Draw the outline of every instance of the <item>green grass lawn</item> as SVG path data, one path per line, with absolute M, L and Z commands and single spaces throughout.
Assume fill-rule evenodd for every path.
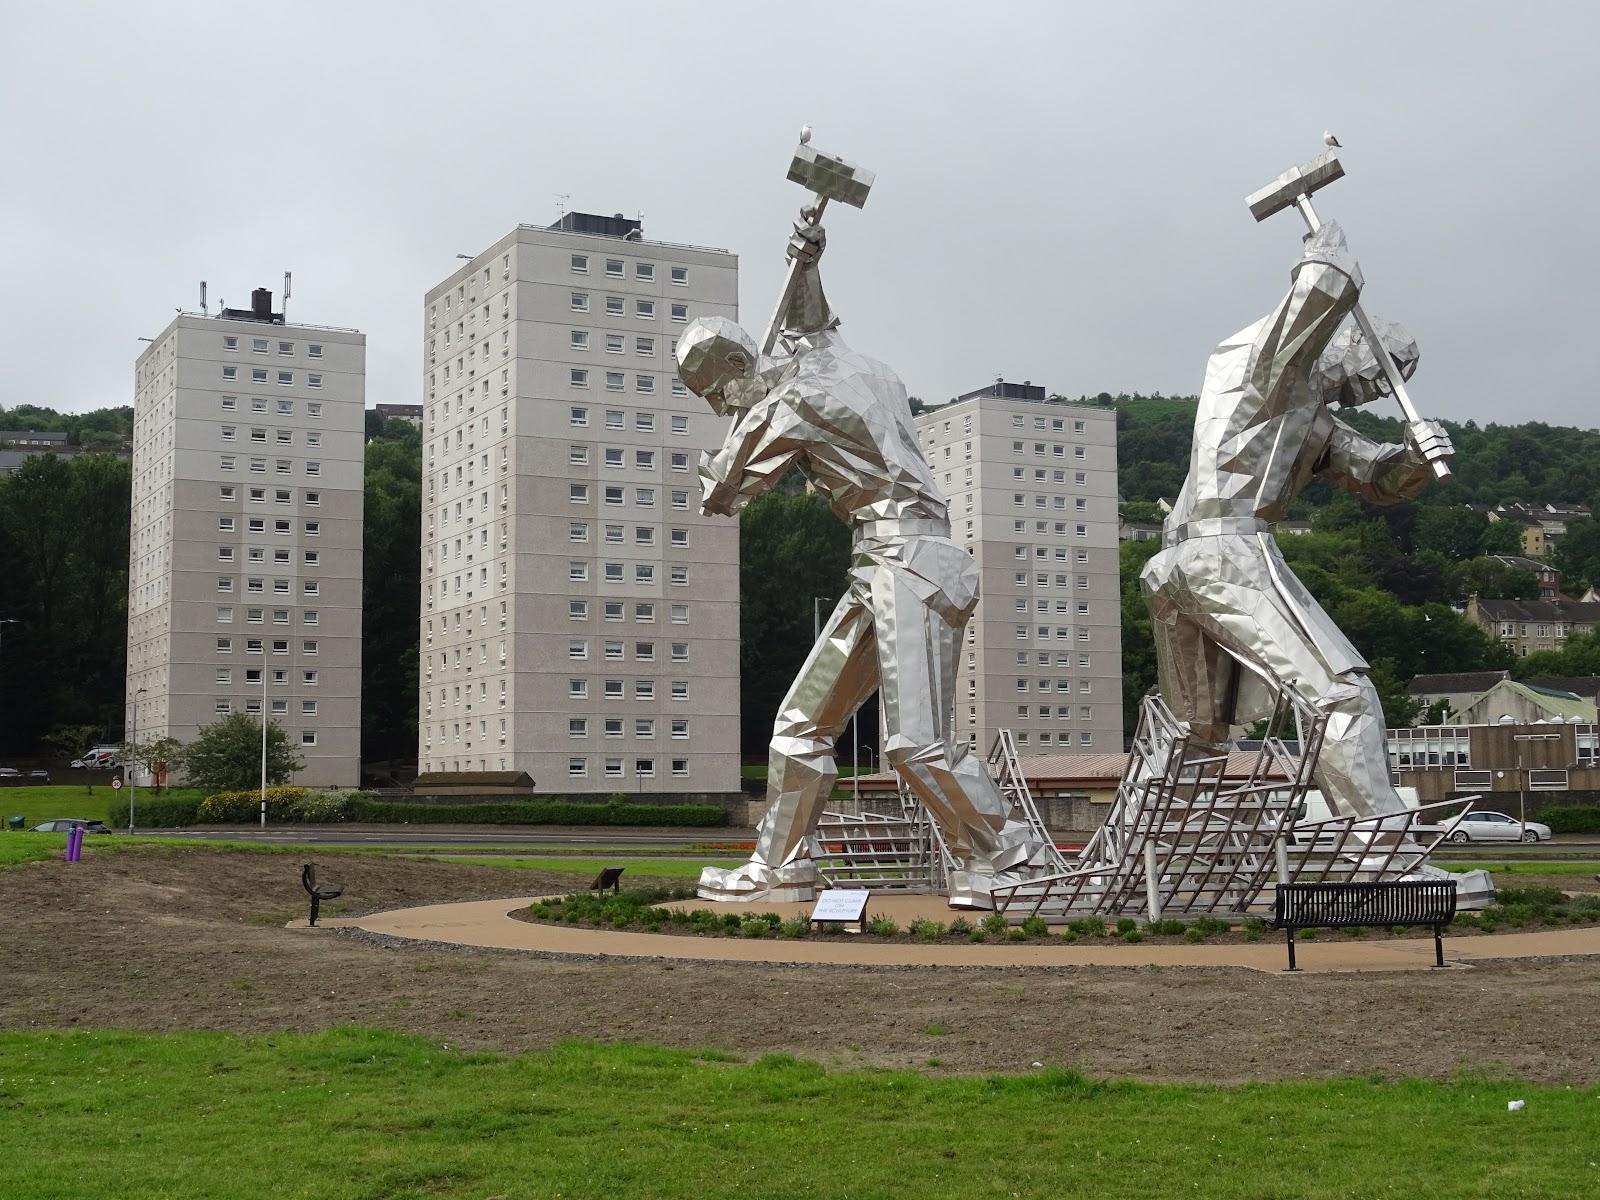
M 468 1054 L 400 1035 L 355 1029 L 308 1035 L 283 1033 L 248 1039 L 218 1034 L 30 1033 L 0 1035 L 1 1195 L 10 1200 L 117 1198 L 387 1200 L 428 1197 L 702 1198 L 707 1196 L 896 1198 L 989 1197 L 1449 1197 L 1453 1200 L 1595 1195 L 1600 1186 L 1600 1151 L 1594 1142 L 1600 1091 L 1492 1082 L 1296 1082 L 1228 1087 L 1091 1082 L 1054 1067 L 1017 1076 L 951 1077 L 902 1072 L 835 1072 L 780 1056 L 750 1062 L 643 1047 L 568 1045 L 518 1058 Z M 1525 1099 L 1526 1111 L 1507 1113 L 1511 1098 Z

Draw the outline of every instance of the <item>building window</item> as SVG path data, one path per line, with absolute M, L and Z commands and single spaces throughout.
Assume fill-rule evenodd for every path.
M 570 296 L 570 307 L 572 311 L 586 312 L 589 311 L 589 296 L 585 293 L 573 292 Z
M 625 271 L 625 265 L 623 260 L 618 258 L 609 258 L 605 260 L 605 273 L 607 277 L 616 278 L 623 278 Z
M 680 303 L 673 303 L 670 307 L 670 319 L 675 322 L 687 322 L 688 318 L 688 305 Z
M 621 316 L 625 315 L 625 303 L 623 298 L 618 296 L 607 296 L 605 311 L 607 316 Z
M 681 266 L 674 266 L 670 268 L 670 284 L 677 286 L 687 286 L 688 282 L 688 268 Z
M 577 368 L 571 368 L 569 372 L 569 380 L 570 386 L 577 388 L 588 388 L 588 377 L 589 373 L 587 369 Z
M 573 273 L 588 273 L 589 269 L 589 261 L 587 255 L 574 254 L 570 256 L 570 268 Z
M 572 330 L 569 334 L 569 345 L 571 350 L 578 351 L 587 351 L 589 347 L 589 335 L 586 331 Z

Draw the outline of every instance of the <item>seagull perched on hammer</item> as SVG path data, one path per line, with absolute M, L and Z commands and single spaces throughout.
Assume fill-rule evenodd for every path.
M 1337 137 L 1330 131 L 1325 130 L 1323 134 L 1323 141 L 1326 146 L 1330 148 L 1342 148 L 1342 145 Z

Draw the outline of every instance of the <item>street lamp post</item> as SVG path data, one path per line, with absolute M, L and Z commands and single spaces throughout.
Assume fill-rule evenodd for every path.
M 1526 837 L 1525 797 L 1528 784 L 1528 770 L 1524 769 L 1522 759 L 1522 742 L 1557 740 L 1562 735 L 1554 732 L 1545 733 L 1512 735 L 1516 745 L 1516 758 L 1519 782 L 1519 822 L 1521 826 L 1521 836 Z
M 133 834 L 135 830 L 137 783 L 138 751 L 137 735 L 138 731 L 138 711 L 139 697 L 148 693 L 147 689 L 140 687 L 134 692 L 132 700 L 132 713 L 129 743 L 127 748 L 129 795 L 128 834 Z
M 260 774 L 260 827 L 265 830 L 267 822 L 267 803 L 266 799 L 267 779 L 267 732 L 268 710 L 267 685 L 267 670 L 264 660 L 261 670 L 262 699 L 261 704 L 261 735 Z

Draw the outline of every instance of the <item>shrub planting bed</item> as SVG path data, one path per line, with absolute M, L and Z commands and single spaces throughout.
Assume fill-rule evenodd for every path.
M 582 893 L 540 900 L 516 915 L 531 922 L 570 925 L 594 929 L 718 937 L 773 938 L 862 937 L 886 941 L 934 943 L 964 942 L 1157 943 L 1257 942 L 1274 933 L 1259 915 L 1232 922 L 1208 915 L 1152 922 L 1092 915 L 1053 925 L 1036 916 L 1013 923 L 997 912 L 970 919 L 961 915 L 948 922 L 918 918 L 904 928 L 887 916 L 870 917 L 865 934 L 848 932 L 841 926 L 818 929 L 802 918 L 786 919 L 776 912 L 699 908 L 665 908 L 664 904 L 694 896 L 691 884 L 672 887 L 628 889 L 617 895 Z M 1451 936 L 1600 923 L 1600 895 L 1568 896 L 1554 887 L 1502 888 L 1498 902 L 1480 913 L 1462 914 L 1448 932 Z M 1432 937 L 1430 930 L 1405 927 L 1355 927 L 1335 930 L 1305 930 L 1297 934 L 1300 939 Z
M 671 827 L 717 827 L 727 824 L 724 810 L 714 805 L 661 805 L 616 803 L 587 803 L 556 799 L 457 804 L 383 800 L 359 791 L 334 791 L 297 787 L 278 787 L 266 789 L 267 817 L 273 824 L 324 824 L 339 823 L 541 825 Z M 257 790 L 222 792 L 200 799 L 159 797 L 141 792 L 137 802 L 137 824 L 145 828 L 173 828 L 196 824 L 239 824 L 258 819 L 262 794 Z M 120 796 L 110 803 L 109 822 L 115 829 L 127 827 L 127 799 Z

